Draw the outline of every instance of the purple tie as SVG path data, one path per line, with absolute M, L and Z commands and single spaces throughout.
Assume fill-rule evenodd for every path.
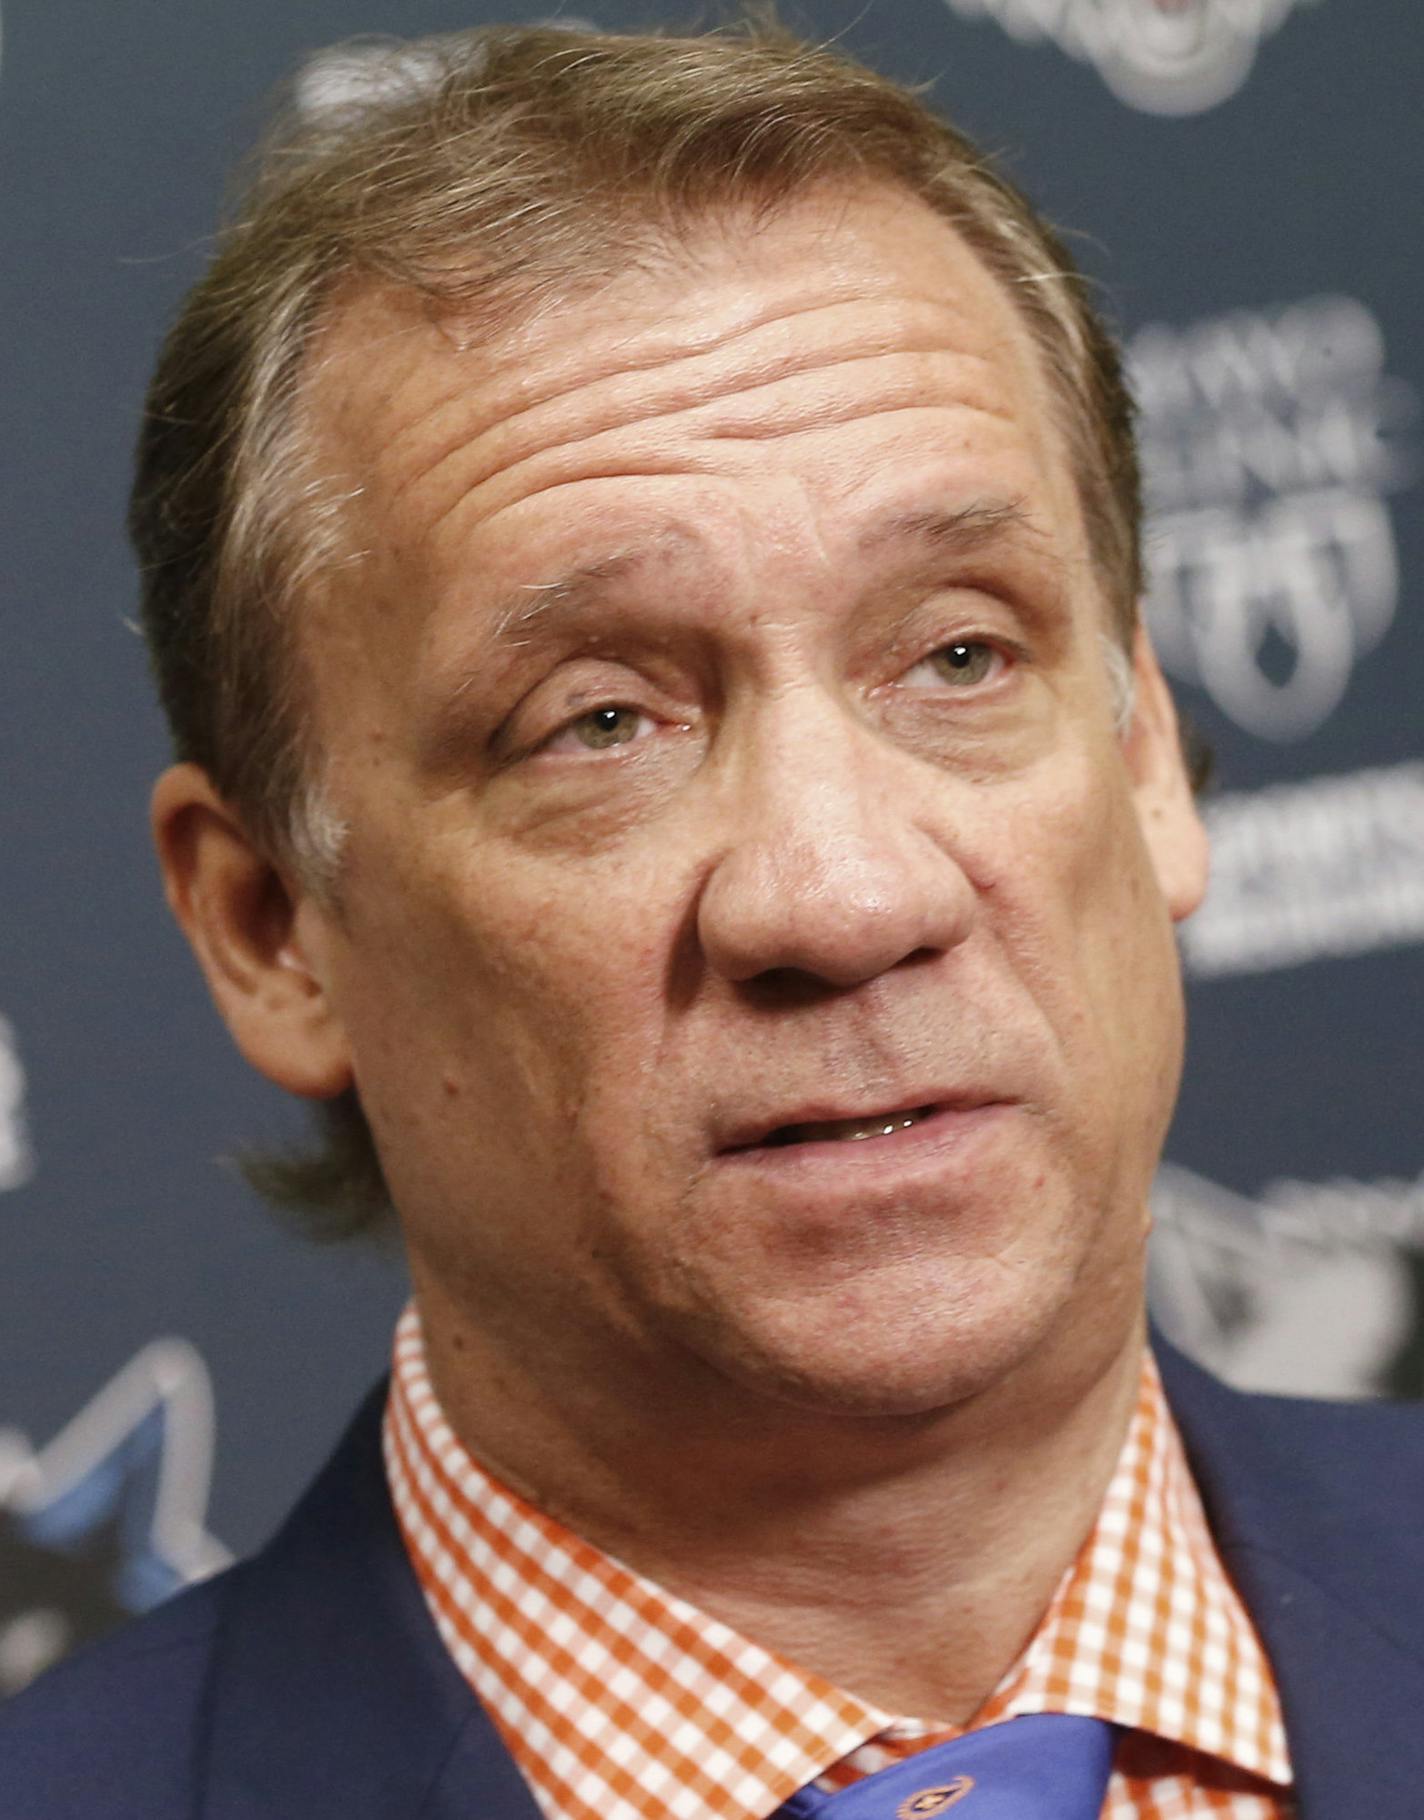
M 784 1803 L 774 1820 L 930 1820 L 954 1808 L 953 1820 L 1099 1820 L 1111 1766 L 1117 1728 L 1101 1720 L 1046 1713 L 1015 1718 L 921 1752 L 831 1795 L 807 1786 Z

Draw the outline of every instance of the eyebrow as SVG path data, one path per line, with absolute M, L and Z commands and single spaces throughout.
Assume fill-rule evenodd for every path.
M 582 564 L 549 581 L 523 584 L 498 604 L 491 617 L 490 638 L 497 644 L 518 646 L 548 614 L 570 610 L 604 590 L 610 582 L 622 581 L 670 548 L 684 546 L 693 540 L 675 527 L 668 527 L 647 539 L 594 562 Z
M 890 543 L 904 542 L 924 544 L 938 553 L 964 554 L 1016 533 L 1039 534 L 1020 500 L 991 500 L 977 500 L 957 509 L 915 509 L 896 513 L 870 526 L 859 539 L 858 550 L 866 555 Z
M 547 616 L 574 608 L 600 593 L 610 582 L 622 581 L 669 549 L 695 541 L 675 527 L 667 527 L 648 541 L 614 553 L 598 561 L 579 566 L 547 582 L 526 583 L 499 603 L 492 614 L 489 637 L 495 645 L 521 646 Z M 956 509 L 916 509 L 897 512 L 869 527 L 857 542 L 860 554 L 869 554 L 891 543 L 917 543 L 939 554 L 962 555 L 1019 532 L 1038 534 L 1020 500 L 978 500 Z
M 582 565 L 552 581 L 526 583 L 500 603 L 492 616 L 490 635 L 497 643 L 519 645 L 540 620 L 559 608 L 568 608 L 580 598 L 625 575 L 642 561 L 644 553 L 630 551 L 597 563 Z

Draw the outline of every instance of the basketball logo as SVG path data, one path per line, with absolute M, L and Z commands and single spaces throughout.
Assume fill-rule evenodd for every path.
M 896 1810 L 896 1820 L 925 1820 L 942 1813 L 969 1793 L 975 1785 L 972 1776 L 957 1776 L 948 1783 L 925 1788 L 908 1797 Z

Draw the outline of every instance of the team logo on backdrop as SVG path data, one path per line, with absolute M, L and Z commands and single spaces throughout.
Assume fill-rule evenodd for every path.
M 1424 1396 L 1424 1178 L 1318 1183 L 1284 1180 L 1271 1183 L 1254 1199 L 1234 1192 L 1170 1162 L 1160 1169 L 1153 1193 L 1154 1226 L 1150 1254 L 1150 1302 L 1166 1333 L 1196 1358 L 1241 1388 L 1322 1397 Z
M 1215 796 L 1202 807 L 1212 849 L 1212 884 L 1205 902 L 1179 931 L 1185 966 L 1197 978 L 1260 971 L 1424 941 L 1424 762 L 1415 761 Z
M 1414 478 L 1417 468 L 1413 429 L 1419 402 L 1406 381 L 1389 376 L 1380 324 L 1362 301 L 1336 295 L 1261 311 L 1240 310 L 1180 327 L 1152 324 L 1133 337 L 1127 353 L 1141 412 L 1140 432 L 1148 508 L 1149 621 L 1165 667 L 1179 679 L 1204 689 L 1222 712 L 1248 733 L 1275 742 L 1297 741 L 1316 731 L 1342 701 L 1356 664 L 1384 639 L 1397 609 L 1399 566 L 1389 496 Z
M 1110 89 L 1122 100 L 1143 111 L 1174 116 L 1202 112 L 1236 94 L 1248 77 L 1262 39 L 1276 31 L 1297 7 L 1316 4 L 1319 0 L 946 0 L 954 10 L 966 18 L 994 17 L 1013 37 L 1026 41 L 1049 39 L 1070 55 L 1095 65 Z
M 0 1191 L 17 1188 L 27 1181 L 33 1172 L 34 1160 L 29 1138 L 25 1106 L 26 1082 L 13 1029 L 5 1018 L 0 1017 Z
M 0 1698 L 14 1692 L 76 1645 L 102 1633 L 129 1615 L 148 1609 L 179 1587 L 227 1564 L 229 1555 L 204 1527 L 213 1445 L 213 1407 L 208 1374 L 201 1358 L 187 1342 L 163 1338 L 149 1344 L 39 1453 L 18 1430 L 0 1428 Z

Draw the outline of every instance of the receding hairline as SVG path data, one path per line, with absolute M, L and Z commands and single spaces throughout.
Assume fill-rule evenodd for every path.
M 689 342 L 680 332 L 676 346 L 638 361 L 615 358 L 546 386 L 537 377 L 547 345 L 520 346 L 557 310 L 594 302 L 609 289 L 646 274 L 652 285 L 686 276 L 688 292 L 696 292 L 700 252 L 710 240 L 739 234 L 751 216 L 754 233 L 773 228 L 791 213 L 828 200 L 837 206 L 811 233 L 834 242 L 855 205 L 889 195 L 924 217 L 925 226 L 940 228 L 1001 305 L 1016 334 L 1015 364 L 1031 383 L 1024 416 L 1047 428 L 1073 494 L 1085 541 L 1091 547 L 1081 473 L 1062 388 L 1014 290 L 955 221 L 893 174 L 830 172 L 783 191 L 772 202 L 731 198 L 671 217 L 647 215 L 644 258 L 615 275 L 571 270 L 557 292 L 540 285 L 531 315 L 517 285 L 471 306 L 461 288 L 447 302 L 380 274 L 349 271 L 336 276 L 308 339 L 294 411 L 309 449 L 323 442 L 329 456 L 343 416 L 374 401 L 359 394 L 374 358 L 405 343 L 411 353 L 408 370 L 439 353 L 470 360 L 474 384 L 488 376 L 477 364 L 483 352 L 507 387 L 508 412 L 494 414 L 474 436 L 484 435 L 596 384 L 665 366 L 671 376 L 683 373 L 689 360 L 712 358 L 768 329 L 774 331 L 804 312 L 777 300 Z M 753 364 L 725 386 L 648 411 L 653 417 L 737 397 L 820 365 L 819 351 L 769 356 L 764 370 Z M 460 407 L 466 388 L 458 386 L 394 427 L 396 441 Z M 829 294 L 806 307 L 806 316 L 864 300 L 865 293 L 848 284 L 843 295 Z M 364 492 L 356 476 L 327 472 L 322 479 L 346 498 Z M 463 423 L 445 451 L 436 453 L 427 473 L 472 438 Z M 393 504 L 418 477 L 397 479 L 386 497 Z M 399 366 L 379 382 L 386 398 L 401 383 Z M 1124 618 L 1109 598 L 1107 608 L 1121 634 Z M 479 285 L 479 263 L 470 262 L 470 289 Z M 536 444 L 526 458 L 535 459 L 545 451 Z M 363 552 L 348 548 L 348 562 Z M 345 382 L 355 372 L 354 392 Z

